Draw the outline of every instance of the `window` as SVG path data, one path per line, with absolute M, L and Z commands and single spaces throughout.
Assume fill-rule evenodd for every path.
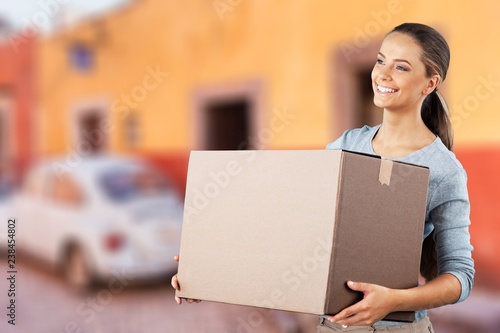
M 69 58 L 70 66 L 76 69 L 81 72 L 87 72 L 94 68 L 95 64 L 95 58 L 93 50 L 88 46 L 86 44 L 77 42 L 72 44 L 69 48 Z
M 105 173 L 100 177 L 99 182 L 100 186 L 109 198 L 116 202 L 123 202 L 142 197 L 164 195 L 172 190 L 171 189 L 170 185 L 166 179 L 158 173 L 153 170 L 145 168 L 142 168 L 137 170 L 111 170 Z

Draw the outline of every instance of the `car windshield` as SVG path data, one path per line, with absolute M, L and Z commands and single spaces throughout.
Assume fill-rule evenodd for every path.
M 103 174 L 100 180 L 100 184 L 107 196 L 114 201 L 121 202 L 137 199 L 144 197 L 157 196 L 164 195 L 165 193 L 170 191 L 170 186 L 166 179 L 153 170 L 142 168 L 143 169 L 129 170 L 112 170 Z

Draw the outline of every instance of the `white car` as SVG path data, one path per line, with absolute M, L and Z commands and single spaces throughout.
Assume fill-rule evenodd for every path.
M 12 200 L 18 222 L 17 229 L 18 248 L 44 259 L 54 267 L 61 269 L 71 286 L 85 287 L 97 280 L 104 282 L 113 279 L 138 280 L 161 277 L 176 270 L 177 265 L 173 258 L 179 251 L 183 209 L 181 201 L 167 180 L 157 171 L 141 160 L 123 157 L 94 157 L 70 164 L 64 159 L 41 162 L 28 173 L 18 196 Z

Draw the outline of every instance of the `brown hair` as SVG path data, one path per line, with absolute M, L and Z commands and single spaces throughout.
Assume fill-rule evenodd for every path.
M 422 49 L 421 59 L 425 66 L 427 78 L 437 74 L 441 76 L 441 82 L 445 80 L 450 60 L 450 49 L 444 37 L 436 30 L 426 25 L 415 23 L 403 23 L 392 30 L 389 34 L 393 32 L 397 32 L 405 34 L 411 37 Z M 449 150 L 453 150 L 453 134 L 447 105 L 443 97 L 436 89 L 424 99 L 421 110 L 421 117 L 426 125 L 432 132 L 438 136 Z
M 427 78 L 437 74 L 441 76 L 441 82 L 445 80 L 450 60 L 450 49 L 445 39 L 438 31 L 424 24 L 412 23 L 403 23 L 392 30 L 389 34 L 393 32 L 397 32 L 405 34 L 411 37 L 422 49 L 421 59 L 425 66 Z M 447 104 L 437 88 L 424 99 L 421 109 L 421 117 L 427 127 L 435 134 L 440 137 L 445 146 L 451 151 L 453 150 L 453 134 Z M 434 231 L 430 235 L 425 238 L 423 243 L 420 270 L 423 277 L 428 281 L 436 277 L 438 274 L 436 247 L 434 236 Z

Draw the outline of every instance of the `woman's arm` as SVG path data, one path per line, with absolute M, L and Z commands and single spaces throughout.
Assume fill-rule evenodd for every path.
M 340 324 L 349 326 L 362 325 L 370 325 L 384 318 L 387 314 L 397 311 L 415 311 L 428 309 L 454 303 L 458 300 L 461 294 L 461 285 L 458 279 L 451 274 L 443 274 L 424 285 L 409 289 L 402 290 L 398 289 L 392 289 L 373 284 L 348 281 L 348 286 L 353 290 L 363 292 L 364 296 L 363 300 L 343 310 L 334 316 L 328 317 L 332 322 L 336 322 Z

